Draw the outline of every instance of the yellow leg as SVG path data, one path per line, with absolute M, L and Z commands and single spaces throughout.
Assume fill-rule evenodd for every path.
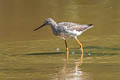
M 83 48 L 82 43 L 77 39 L 79 38 L 75 37 L 76 40 L 80 46 L 81 50 L 81 54 L 80 61 L 82 64 L 83 60 Z
M 69 48 L 67 46 L 67 41 L 65 40 L 66 52 L 66 57 L 67 61 L 69 57 Z

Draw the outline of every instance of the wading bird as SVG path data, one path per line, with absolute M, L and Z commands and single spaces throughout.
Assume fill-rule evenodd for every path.
M 71 37 L 72 37 L 77 41 L 80 46 L 81 52 L 81 56 L 80 59 L 82 64 L 83 58 L 83 48 L 82 44 L 78 39 L 77 37 L 83 33 L 83 32 L 92 27 L 93 27 L 93 24 L 78 24 L 70 22 L 63 22 L 57 23 L 51 18 L 47 18 L 44 23 L 45 24 L 43 24 L 39 27 L 33 30 L 35 31 L 41 28 L 46 25 L 50 25 L 52 29 L 53 34 L 63 39 L 64 39 L 66 48 L 66 56 L 68 60 L 69 54 L 69 48 L 68 48 L 66 39 L 70 38 Z

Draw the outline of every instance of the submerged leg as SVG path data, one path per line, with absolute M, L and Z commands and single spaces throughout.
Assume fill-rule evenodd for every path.
M 78 43 L 79 44 L 81 49 L 81 54 L 80 61 L 82 64 L 83 60 L 83 48 L 82 44 L 78 39 L 76 36 L 75 39 Z
M 68 61 L 69 55 L 69 49 L 67 45 L 67 41 L 65 39 L 65 43 L 66 51 L 66 57 Z

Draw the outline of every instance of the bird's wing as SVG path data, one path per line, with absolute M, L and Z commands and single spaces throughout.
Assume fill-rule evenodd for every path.
M 78 24 L 70 22 L 60 22 L 62 23 L 58 23 L 59 28 L 60 26 L 64 26 L 64 27 L 68 29 L 66 30 L 69 30 L 74 31 L 72 30 L 80 31 L 84 31 L 92 27 L 90 24 Z

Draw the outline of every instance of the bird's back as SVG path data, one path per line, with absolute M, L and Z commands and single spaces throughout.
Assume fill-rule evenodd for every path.
M 58 23 L 58 27 L 63 27 L 67 30 L 69 30 L 74 31 L 72 30 L 81 31 L 86 31 L 88 29 L 93 27 L 93 25 L 91 24 L 78 24 L 70 22 L 60 22 L 62 23 Z
M 79 35 L 83 33 L 81 32 L 83 32 L 88 29 L 92 27 L 92 24 L 78 24 L 70 22 L 60 22 L 62 23 L 58 23 L 57 26 L 57 32 L 58 36 L 62 37 L 66 37 L 66 38 L 70 37 L 74 37 Z

